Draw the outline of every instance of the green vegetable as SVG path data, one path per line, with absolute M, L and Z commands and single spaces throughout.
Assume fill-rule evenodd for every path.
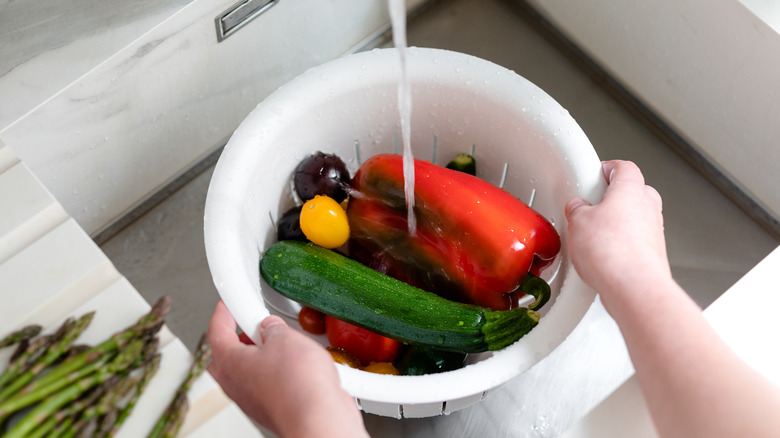
M 464 366 L 467 355 L 459 352 L 447 351 L 424 345 L 413 345 L 408 350 L 401 361 L 400 368 L 403 375 L 421 375 L 439 373 L 458 369 Z
M 473 156 L 468 154 L 463 153 L 458 155 L 451 161 L 446 165 L 446 168 L 455 170 L 463 172 L 472 175 L 476 175 L 476 164 L 475 160 Z
M 323 248 L 297 241 L 282 241 L 271 246 L 260 261 L 261 275 L 269 285 L 284 296 L 335 317 L 388 337 L 411 343 L 430 345 L 441 349 L 469 353 L 501 349 L 517 341 L 537 324 L 540 316 L 538 312 L 524 308 L 496 311 L 472 305 L 457 303 L 422 290 L 375 271 L 355 261 Z
M 108 438 L 114 436 L 118 431 L 120 427 L 131 413 L 149 382 L 156 373 L 158 371 L 161 359 L 161 353 L 155 353 L 143 367 L 142 374 L 130 398 L 125 405 L 118 413 L 117 418 L 110 431 L 106 435 Z
M 13 382 L 10 382 L 0 393 L 0 399 L 4 399 L 9 396 L 15 393 L 36 377 L 46 368 L 52 364 L 64 354 L 70 348 L 73 343 L 90 324 L 94 316 L 94 312 L 89 312 L 77 320 L 70 318 L 65 321 L 56 334 L 57 341 L 48 348 L 26 371 L 13 377 Z
M 170 309 L 170 298 L 162 297 L 153 307 L 150 312 L 128 328 L 115 334 L 99 345 L 83 351 L 81 347 L 71 346 L 72 342 L 89 323 L 93 315 L 89 313 L 76 320 L 68 319 L 54 335 L 41 336 L 31 341 L 28 350 L 29 354 L 20 354 L 14 362 L 27 364 L 10 370 L 15 378 L 29 376 L 29 372 L 38 372 L 23 387 L 0 399 L 0 422 L 21 409 L 30 406 L 30 412 L 9 431 L 10 436 L 23 436 L 34 429 L 55 427 L 46 436 L 57 436 L 72 430 L 78 412 L 64 412 L 75 408 L 81 412 L 77 400 L 93 388 L 116 376 L 122 378 L 135 368 L 143 366 L 154 357 L 157 347 L 156 333 L 162 326 L 164 317 Z M 54 425 L 43 421 L 52 415 L 57 416 L 64 422 L 72 423 L 65 430 L 64 424 Z M 45 369 L 40 365 L 56 355 L 67 356 L 62 362 L 56 361 Z M 69 354 L 73 349 L 77 353 Z
M 534 296 L 536 299 L 533 303 L 528 306 L 529 309 L 534 310 L 538 310 L 546 304 L 551 297 L 551 289 L 546 281 L 534 275 L 529 272 L 525 278 L 519 289 L 523 293 Z
M 170 298 L 166 296 L 157 301 L 150 311 L 130 326 L 114 334 L 99 345 L 93 347 L 73 344 L 94 317 L 94 311 L 77 318 L 67 318 L 54 334 L 37 336 L 40 330 L 32 329 L 16 332 L 1 341 L 20 343 L 19 347 L 0 377 L 0 399 L 0 434 L 4 438 L 67 438 L 87 435 L 102 438 L 114 436 L 132 411 L 143 391 L 159 368 L 161 357 L 157 335 L 170 308 Z M 187 405 L 186 396 L 193 382 L 204 370 L 210 357 L 210 349 L 204 336 L 188 375 L 176 393 L 176 402 L 164 413 L 169 419 L 162 424 L 162 437 L 173 437 L 184 420 Z M 12 415 L 18 416 L 18 421 L 4 421 Z
M 0 339 L 0 348 L 4 348 L 32 338 L 38 335 L 42 328 L 40 325 L 29 325 L 24 327 L 5 336 L 4 338 Z
M 6 387 L 13 383 L 14 379 L 22 374 L 31 367 L 34 362 L 57 341 L 56 336 L 53 334 L 49 335 L 40 336 L 31 340 L 22 350 L 16 352 L 6 368 L 0 376 L 0 401 L 5 398 Z
M 116 356 L 105 366 L 88 375 L 67 381 L 61 390 L 44 399 L 37 405 L 10 430 L 6 433 L 5 438 L 22 438 L 45 422 L 47 418 L 53 414 L 68 403 L 75 400 L 90 389 L 104 382 L 116 374 L 124 370 L 135 361 L 138 355 L 143 350 L 143 340 L 135 340 L 129 344 L 127 348 L 118 352 Z
M 161 415 L 154 427 L 147 438 L 160 438 L 175 437 L 184 419 L 189 408 L 189 403 L 187 398 L 187 394 L 196 378 L 202 374 L 211 358 L 211 348 L 205 333 L 201 338 L 195 352 L 194 357 L 184 381 L 180 384 L 172 400 Z

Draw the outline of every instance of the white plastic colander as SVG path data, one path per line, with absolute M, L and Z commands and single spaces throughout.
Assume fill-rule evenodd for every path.
M 564 204 L 575 195 L 596 203 L 605 189 L 599 159 L 584 133 L 565 109 L 539 88 L 510 70 L 470 55 L 435 49 L 409 48 L 408 75 L 412 89 L 412 147 L 415 157 L 445 164 L 458 153 L 474 151 L 480 177 L 509 191 L 551 220 L 562 237 L 563 248 L 555 263 L 541 275 L 550 282 L 554 295 L 536 328 L 521 340 L 499 352 L 477 356 L 470 365 L 458 370 L 427 376 L 382 376 L 336 364 L 343 386 L 365 412 L 394 417 L 426 417 L 452 412 L 478 402 L 494 389 L 536 364 L 553 350 L 571 333 L 593 301 L 595 293 L 582 283 L 568 259 Z M 272 311 L 293 316 L 300 307 L 277 294 L 259 276 L 258 263 L 263 250 L 275 242 L 276 233 L 271 222 L 295 204 L 289 181 L 299 161 L 318 150 L 342 157 L 353 175 L 363 158 L 396 150 L 400 127 L 397 105 L 398 55 L 395 49 L 379 49 L 334 60 L 310 70 L 278 89 L 255 108 L 236 130 L 219 159 L 210 184 L 205 209 L 205 243 L 209 266 L 219 293 L 241 328 L 258 343 L 257 326 Z

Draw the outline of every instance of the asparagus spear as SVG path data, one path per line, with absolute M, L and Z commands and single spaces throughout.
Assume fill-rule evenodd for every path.
M 49 433 L 48 438 L 64 438 L 70 434 L 72 424 L 74 420 L 72 417 L 66 417 L 63 421 L 56 425 L 54 429 Z
M 153 306 L 149 313 L 142 317 L 133 325 L 120 332 L 116 333 L 102 343 L 80 354 L 66 360 L 36 381 L 27 386 L 37 383 L 41 386 L 50 385 L 68 376 L 107 353 L 112 354 L 134 339 L 152 335 L 158 331 L 162 325 L 164 316 L 170 311 L 170 297 L 164 296 Z M 3 414 L 0 410 L 0 419 Z M 27 387 L 22 391 L 28 391 Z
M 15 344 L 20 342 L 24 340 L 30 339 L 36 336 L 41 332 L 42 328 L 40 325 L 29 325 L 24 327 L 5 336 L 4 338 L 0 339 L 0 348 L 4 348 Z
M 144 367 L 142 381 L 134 385 L 136 393 L 122 410 L 116 412 L 116 422 L 111 429 L 116 431 L 132 409 L 135 401 L 159 366 L 160 357 L 157 351 L 159 341 L 155 336 L 164 323 L 163 319 L 170 310 L 170 298 L 166 296 L 157 301 L 149 313 L 124 330 L 116 333 L 99 345 L 80 353 L 60 342 L 67 331 L 64 323 L 58 332 L 59 336 L 50 335 L 37 338 L 16 357 L 12 367 L 0 376 L 9 381 L 20 374 L 33 375 L 33 380 L 9 399 L 0 399 L 0 421 L 20 408 L 49 397 L 34 408 L 27 417 L 13 428 L 14 433 L 24 435 L 25 431 L 41 422 L 33 414 L 42 415 L 44 408 L 52 408 L 58 403 L 68 404 L 83 393 L 89 379 L 106 380 L 106 369 L 116 370 L 118 362 L 125 368 L 122 373 L 126 374 L 136 367 Z M 55 348 L 61 353 L 69 349 L 66 359 L 48 373 L 36 379 L 35 373 L 26 374 L 27 365 L 39 363 L 37 359 L 53 357 Z M 52 435 L 61 437 L 75 434 L 75 430 L 72 425 L 78 417 L 72 413 L 67 416 L 61 413 L 57 417 L 60 421 L 52 429 L 46 424 Z M 111 427 L 113 422 L 106 421 L 105 428 Z M 91 319 L 92 314 L 82 320 Z M 79 405 L 79 401 L 70 405 Z M 47 350 L 50 354 L 42 355 Z M 33 426 L 25 425 L 33 422 Z
M 145 343 L 141 352 L 129 367 L 129 371 L 143 367 L 140 378 L 126 376 L 116 384 L 111 384 L 111 389 L 106 390 L 106 394 L 102 394 L 97 402 L 90 403 L 85 409 L 78 421 L 73 424 L 67 432 L 62 435 L 63 438 L 77 434 L 84 435 L 83 431 L 92 426 L 99 425 L 92 430 L 90 435 L 95 437 L 108 436 L 112 430 L 118 430 L 124 418 L 120 419 L 120 415 L 127 410 L 126 416 L 133 407 L 135 400 L 159 366 L 160 356 L 157 350 L 159 343 L 159 339 L 155 337 L 150 339 L 142 338 Z M 125 407 L 120 409 L 118 404 L 132 389 L 136 389 L 135 394 L 126 402 Z M 110 382 L 105 382 L 104 386 Z
M 112 379 L 108 379 L 106 382 L 95 388 L 86 395 L 65 406 L 49 417 L 37 428 L 31 433 L 26 436 L 26 438 L 37 438 L 57 436 L 68 429 L 78 415 L 83 411 L 100 399 L 108 388 L 113 385 Z
M 50 432 L 54 430 L 57 426 L 58 422 L 56 418 L 52 416 L 47 419 L 37 428 L 24 438 L 42 438 L 47 436 L 51 436 Z
M 19 390 L 32 380 L 42 371 L 53 363 L 64 354 L 81 334 L 90 325 L 95 313 L 94 311 L 86 314 L 77 320 L 68 319 L 62 326 L 62 334 L 58 337 L 58 341 L 51 345 L 31 367 L 25 372 L 15 378 L 13 382 L 6 386 L 0 393 L 0 400 L 4 399 Z
M 185 393 L 181 393 L 175 400 L 174 398 L 173 408 L 169 418 L 159 435 L 162 438 L 175 438 L 184 421 L 184 419 L 189 408 L 189 402 Z
M 92 348 L 90 345 L 82 344 L 73 345 L 63 354 L 62 358 L 65 360 L 69 359 L 87 351 Z
M 118 418 L 119 412 L 119 408 L 116 406 L 111 406 L 111 409 L 104 414 L 103 415 L 98 422 L 98 426 L 94 434 L 94 438 L 103 437 L 110 432 Z
M 59 379 L 51 381 L 46 380 L 45 377 L 31 382 L 24 388 L 5 400 L 0 405 L 0 420 L 17 410 L 30 405 L 56 393 L 63 388 L 67 387 L 71 382 L 88 376 L 102 368 L 113 359 L 116 354 L 115 352 L 109 352 L 104 354 L 91 356 L 89 361 L 85 362 L 84 366 L 75 370 L 74 372 Z
M 195 352 L 195 356 L 186 377 L 179 387 L 173 399 L 161 416 L 149 436 L 149 438 L 160 438 L 164 436 L 173 429 L 177 430 L 183 420 L 189 405 L 186 399 L 186 396 L 194 380 L 202 373 L 211 357 L 211 350 L 205 333 L 201 338 Z
M 93 387 L 99 385 L 118 373 L 125 371 L 136 359 L 138 354 L 142 352 L 144 345 L 143 340 L 138 340 L 131 343 L 124 349 L 106 366 L 89 375 L 78 380 L 47 398 L 37 405 L 10 430 L 3 438 L 23 438 L 42 423 L 64 405 L 76 399 Z
M 31 339 L 23 339 L 18 343 L 16 348 L 9 359 L 9 364 L 17 360 L 20 356 L 22 354 L 26 351 L 30 344 Z
M 86 408 L 81 418 L 89 417 L 92 418 L 96 418 L 106 414 L 112 409 L 121 398 L 128 394 L 131 389 L 136 386 L 137 380 L 129 377 L 118 379 L 96 403 Z
M 159 368 L 161 357 L 160 353 L 156 353 L 148 363 L 144 367 L 143 372 L 137 385 L 136 386 L 132 397 L 120 411 L 116 420 L 110 431 L 104 436 L 109 437 L 114 436 L 127 418 L 132 412 L 138 400 L 148 384 Z
M 47 335 L 35 338 L 24 350 L 15 355 L 15 358 L 8 365 L 5 370 L 0 376 L 0 388 L 4 388 L 18 376 L 25 372 L 31 365 L 52 343 L 56 342 L 56 335 Z M 0 400 L 6 397 L 0 395 Z
M 27 371 L 55 345 L 61 342 L 74 323 L 73 318 L 68 318 L 63 322 L 53 334 L 43 336 L 36 338 L 22 351 L 15 352 L 13 361 L 0 376 L 0 388 L 3 390 L 0 393 L 0 401 L 12 393 L 6 388 L 18 377 Z
M 195 355 L 187 376 L 178 389 L 176 393 L 187 393 L 195 379 L 201 375 L 211 358 L 211 348 L 206 334 L 203 334 L 196 348 Z
M 163 413 L 155 427 L 147 438 L 154 438 L 175 437 L 186 415 L 186 412 L 189 408 L 189 403 L 185 392 L 181 393 L 177 392 L 175 397 Z
M 78 420 L 73 424 L 72 428 L 79 432 L 86 430 L 88 426 L 94 423 L 98 423 L 101 417 L 112 411 L 116 407 L 116 403 L 130 391 L 136 384 L 136 379 L 129 377 L 120 378 L 120 375 L 115 375 L 103 384 L 107 388 L 97 399 L 85 407 L 81 413 Z M 90 436 L 98 436 L 97 432 L 93 432 Z
M 156 336 L 152 338 L 147 340 L 142 353 L 137 359 L 132 366 L 133 369 L 138 368 L 145 367 L 153 358 L 157 353 L 159 345 L 159 338 Z
M 101 368 L 112 360 L 118 354 L 122 354 L 124 350 L 112 351 L 106 353 L 94 352 L 87 352 L 83 366 L 75 370 L 62 378 L 55 380 L 48 379 L 48 375 L 33 381 L 20 391 L 0 404 L 0 420 L 14 411 L 39 401 L 55 393 L 68 385 L 73 381 L 88 376 Z M 126 373 L 133 369 L 142 366 L 154 356 L 159 342 L 157 338 L 148 339 L 143 337 L 131 341 L 127 348 L 138 349 L 131 362 L 127 367 Z

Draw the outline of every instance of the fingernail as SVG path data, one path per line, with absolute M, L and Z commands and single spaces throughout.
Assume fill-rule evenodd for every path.
M 613 163 L 609 162 L 602 162 L 602 171 L 608 184 L 611 183 L 612 177 L 615 169 Z
M 261 342 L 265 343 L 275 332 L 287 324 L 279 317 L 274 315 L 271 315 L 262 320 L 259 327 Z
M 279 317 L 275 315 L 270 315 L 261 321 L 260 326 L 261 330 L 266 330 L 271 327 L 275 325 L 282 324 L 284 324 L 284 321 Z

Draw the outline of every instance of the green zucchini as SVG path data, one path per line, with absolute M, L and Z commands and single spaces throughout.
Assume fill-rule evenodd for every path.
M 424 345 L 412 345 L 405 353 L 401 359 L 399 365 L 402 375 L 420 375 L 440 373 L 457 369 L 462 368 L 468 355 L 464 353 L 442 350 L 435 347 Z
M 525 308 L 497 311 L 451 301 L 414 287 L 371 269 L 337 253 L 312 244 L 294 241 L 281 241 L 268 248 L 260 262 L 260 271 L 263 278 L 271 287 L 284 296 L 335 317 L 405 343 L 430 345 L 440 349 L 465 353 L 499 350 L 515 342 L 531 330 L 538 322 L 540 316 L 538 312 Z
M 464 153 L 459 154 L 445 166 L 446 168 L 463 172 L 472 175 L 476 175 L 476 163 L 475 158 L 471 155 Z

